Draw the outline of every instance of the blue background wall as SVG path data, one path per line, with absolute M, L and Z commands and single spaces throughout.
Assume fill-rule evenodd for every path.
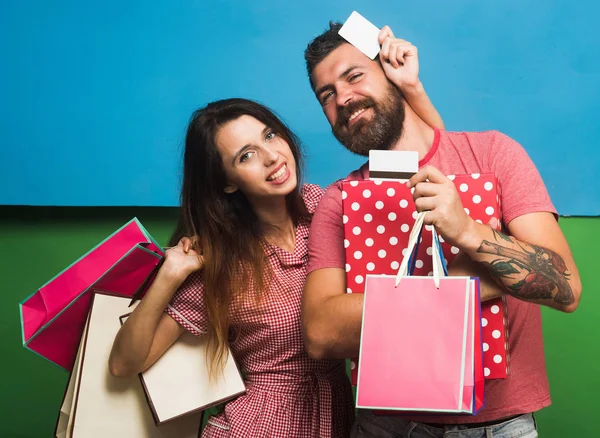
M 326 28 L 329 19 L 344 21 L 355 8 L 379 27 L 389 24 L 396 33 L 420 48 L 421 78 L 450 130 L 499 129 L 522 143 L 538 166 L 561 215 L 600 215 L 600 185 L 594 179 L 600 160 L 596 140 L 599 128 L 596 118 L 600 111 L 600 28 L 597 24 L 600 4 L 592 1 L 543 0 L 486 2 L 480 0 L 330 1 L 277 2 L 273 1 L 181 1 L 175 2 L 106 0 L 99 2 L 60 0 L 55 2 L 4 0 L 0 3 L 0 38 L 2 66 L 0 72 L 0 205 L 118 206 L 177 206 L 181 149 L 186 123 L 192 111 L 213 99 L 236 96 L 255 98 L 277 110 L 305 142 L 308 152 L 308 181 L 325 185 L 362 163 L 336 143 L 307 82 L 302 53 L 308 41 Z

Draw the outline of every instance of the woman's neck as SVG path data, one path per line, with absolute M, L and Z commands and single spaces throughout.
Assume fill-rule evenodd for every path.
M 254 208 L 260 222 L 265 224 L 265 239 L 270 243 L 286 250 L 291 253 L 295 250 L 295 224 L 289 212 L 284 198 L 279 202 Z

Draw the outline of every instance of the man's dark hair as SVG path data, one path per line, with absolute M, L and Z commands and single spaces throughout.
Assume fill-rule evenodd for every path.
M 333 51 L 341 45 L 348 42 L 344 38 L 339 35 L 339 31 L 343 24 L 339 22 L 330 21 L 329 25 L 329 29 L 324 32 L 312 40 L 307 47 L 304 54 L 307 71 L 312 88 L 314 89 L 313 78 L 312 74 L 315 67 Z

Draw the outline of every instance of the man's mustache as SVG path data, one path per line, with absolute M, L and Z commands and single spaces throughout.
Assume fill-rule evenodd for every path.
M 348 123 L 348 120 L 352 114 L 361 109 L 365 109 L 371 107 L 376 107 L 376 102 L 371 98 L 367 97 L 362 99 L 358 101 L 351 101 L 348 105 L 344 106 L 338 106 L 338 115 L 337 120 L 335 125 L 336 129 L 340 129 Z

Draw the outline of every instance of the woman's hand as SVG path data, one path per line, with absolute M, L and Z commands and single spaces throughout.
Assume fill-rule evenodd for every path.
M 196 250 L 192 249 L 197 244 L 197 238 L 184 237 L 178 242 L 177 246 L 168 249 L 165 254 L 165 264 L 164 268 L 172 275 L 178 277 L 187 278 L 190 274 L 203 268 L 204 264 L 204 256 Z
M 380 55 L 380 60 L 385 73 L 388 79 L 395 85 L 404 92 L 413 90 L 421 87 L 419 76 L 419 61 L 417 48 L 409 42 L 395 37 L 389 26 L 384 26 L 381 30 L 378 36 L 378 41 L 381 46 Z

